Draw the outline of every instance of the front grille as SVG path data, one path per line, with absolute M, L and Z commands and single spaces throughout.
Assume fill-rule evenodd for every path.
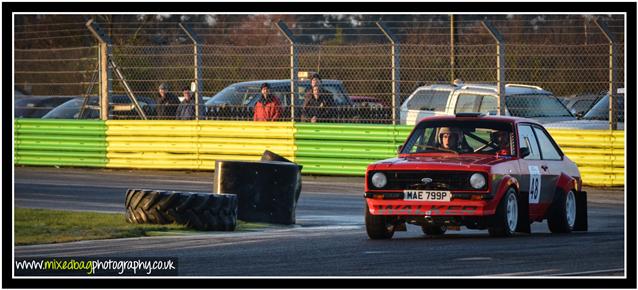
M 473 191 L 477 191 L 470 184 L 469 180 L 474 171 L 395 171 L 393 172 L 383 172 L 387 175 L 388 182 L 386 186 L 382 189 L 393 190 L 418 189 L 419 190 L 450 190 Z M 429 178 L 433 181 L 427 184 L 420 181 L 424 178 Z M 368 176 L 371 178 L 374 172 L 370 172 Z M 371 187 L 372 190 L 377 188 Z M 370 179 L 369 184 L 371 184 Z

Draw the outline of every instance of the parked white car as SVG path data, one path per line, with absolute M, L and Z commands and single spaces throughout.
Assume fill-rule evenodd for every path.
M 497 115 L 497 86 L 492 84 L 464 84 L 459 86 L 449 85 L 432 85 L 420 87 L 407 98 L 400 108 L 400 120 L 401 124 L 413 125 L 425 117 L 440 115 L 453 115 L 464 112 L 479 112 L 491 115 Z M 575 116 L 569 111 L 561 101 L 550 92 L 536 86 L 516 84 L 506 84 L 505 89 L 505 115 L 534 119 L 543 124 L 560 121 L 575 120 Z
M 605 130 L 609 129 L 609 95 L 606 94 L 584 115 L 582 119 L 578 120 L 567 121 L 545 124 L 545 128 L 581 129 L 596 130 Z M 616 108 L 618 113 L 617 128 L 619 130 L 624 130 L 624 112 L 625 90 L 624 88 L 618 89 L 617 102 L 617 106 Z

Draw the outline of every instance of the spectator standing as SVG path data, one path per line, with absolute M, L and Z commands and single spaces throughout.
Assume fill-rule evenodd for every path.
M 156 98 L 157 108 L 156 106 L 157 118 L 160 119 L 171 119 L 175 115 L 175 111 L 180 102 L 178 97 L 168 91 L 168 85 L 164 83 L 161 83 L 158 89 L 158 94 Z
M 189 88 L 188 87 L 184 87 L 182 91 L 183 93 L 184 98 L 177 108 L 177 110 L 176 119 L 181 120 L 192 120 L 194 117 L 194 104 L 191 96 L 191 92 Z
M 277 121 L 281 114 L 281 107 L 279 99 L 277 97 L 270 94 L 270 86 L 266 83 L 261 84 L 261 95 L 259 100 L 256 104 L 254 110 L 254 121 Z
M 314 123 L 327 120 L 329 116 L 328 108 L 332 106 L 332 98 L 321 90 L 319 86 L 313 86 L 304 98 L 303 113 L 302 120 Z
M 304 96 L 304 100 L 302 117 L 302 121 L 306 121 L 314 123 L 318 121 L 322 121 L 329 118 L 329 108 L 333 105 L 331 93 L 321 88 L 321 77 L 317 74 L 313 74 L 311 81 L 311 86 Z

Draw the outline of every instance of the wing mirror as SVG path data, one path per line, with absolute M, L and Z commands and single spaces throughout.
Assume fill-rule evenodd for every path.
M 528 157 L 527 156 L 531 153 L 529 148 L 525 147 L 524 147 L 520 148 L 521 159 L 522 158 Z
M 397 153 L 401 153 L 402 149 L 403 149 L 403 145 L 399 145 L 397 149 Z

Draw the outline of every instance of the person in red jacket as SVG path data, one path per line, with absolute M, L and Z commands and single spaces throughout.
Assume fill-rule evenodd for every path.
M 254 121 L 277 121 L 281 114 L 281 107 L 279 99 L 277 97 L 270 94 L 270 86 L 266 83 L 261 84 L 261 96 L 260 100 L 256 104 L 254 110 Z

